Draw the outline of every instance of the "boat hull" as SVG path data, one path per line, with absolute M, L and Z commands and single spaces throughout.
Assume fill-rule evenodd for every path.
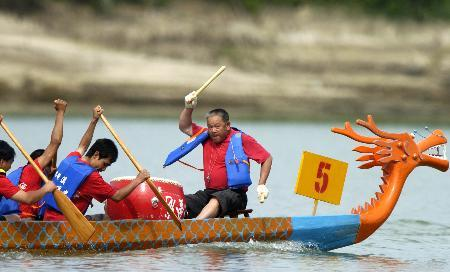
M 192 244 L 218 242 L 246 242 L 252 239 L 258 241 L 292 240 L 302 242 L 307 246 L 316 248 L 320 250 L 329 250 L 354 244 L 359 227 L 359 215 L 341 215 L 339 216 L 290 217 L 246 218 L 222 218 L 203 220 L 182 220 L 183 230 L 179 230 L 173 222 L 168 220 L 160 220 L 156 221 L 144 220 L 92 221 L 96 231 L 88 243 L 80 242 L 75 233 L 68 222 L 45 222 L 34 221 L 10 223 L 6 222 L 0 222 L 0 238 L 2 250 L 77 250 L 100 251 L 121 251 L 175 246 L 185 244 Z

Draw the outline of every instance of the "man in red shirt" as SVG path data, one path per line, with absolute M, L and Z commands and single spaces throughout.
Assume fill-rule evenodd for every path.
M 91 142 L 96 125 L 103 111 L 100 106 L 96 106 L 93 110 L 93 117 L 75 152 L 70 153 L 60 164 L 53 180 L 62 187 L 61 190 L 65 193 L 73 188 L 64 187 L 71 182 L 64 182 L 71 179 L 77 180 L 79 183 L 78 187 L 74 188 L 74 193 L 70 198 L 77 208 L 84 214 L 94 198 L 99 202 L 103 202 L 109 198 L 115 201 L 120 201 L 129 195 L 136 187 L 150 176 L 148 171 L 144 169 L 137 177 L 126 186 L 118 190 L 114 189 L 109 183 L 105 182 L 100 173 L 117 160 L 118 155 L 118 151 L 113 141 L 109 139 L 98 139 L 89 149 L 85 155 L 85 153 Z M 46 197 L 47 202 L 44 217 L 44 221 L 60 221 L 65 220 L 65 216 L 54 207 L 50 206 L 51 198 L 48 202 Z M 72 169 L 81 170 L 80 172 L 72 171 L 71 174 L 65 169 L 61 169 L 63 164 Z M 93 169 L 82 178 L 76 177 L 82 172 L 87 169 Z
M 56 187 L 52 182 L 47 183 L 41 188 L 35 191 L 31 191 L 25 192 L 21 190 L 17 187 L 12 184 L 10 180 L 6 176 L 6 172 L 10 169 L 15 157 L 15 151 L 9 144 L 2 140 L 0 140 L 0 198 L 6 197 L 5 198 L 14 200 L 20 202 L 31 204 L 36 202 L 40 200 L 46 193 L 55 191 Z M 0 214 L 0 220 L 5 220 L 6 214 L 4 218 L 4 216 Z M 0 115 L 0 122 L 4 119 Z
M 228 113 L 222 109 L 216 109 L 209 112 L 206 117 L 207 125 L 208 137 L 203 143 L 203 158 L 205 190 L 202 190 L 190 195 L 186 195 L 187 214 L 187 218 L 192 218 L 203 219 L 226 215 L 230 212 L 245 208 L 247 204 L 246 186 L 235 188 L 229 186 L 230 178 L 225 160 L 230 144 L 231 138 L 240 131 L 232 129 Z M 271 155 L 253 138 L 245 133 L 241 133 L 243 151 L 247 157 L 261 164 L 260 176 L 257 188 L 258 198 L 262 203 L 268 196 L 268 190 L 265 185 L 270 172 L 272 161 Z M 202 130 L 203 128 L 192 122 L 192 113 L 197 103 L 197 98 L 194 91 L 185 97 L 185 109 L 181 112 L 179 120 L 179 129 L 184 133 L 190 136 L 194 135 Z
M 50 142 L 46 149 L 38 149 L 29 154 L 39 168 L 43 170 L 43 172 L 48 174 L 51 172 L 50 167 L 52 161 L 61 143 L 63 135 L 63 124 L 64 114 L 67 106 L 67 102 L 61 99 L 56 99 L 54 102 L 54 106 L 56 113 L 55 123 L 52 132 Z M 41 178 L 30 163 L 13 171 L 8 176 L 13 183 L 15 178 L 19 180 L 15 182 L 21 190 L 27 192 L 37 190 L 42 186 L 43 182 Z M 40 205 L 36 204 L 31 205 L 23 203 L 19 203 L 19 216 L 23 219 L 27 218 L 32 220 L 39 219 L 37 218 L 39 211 Z

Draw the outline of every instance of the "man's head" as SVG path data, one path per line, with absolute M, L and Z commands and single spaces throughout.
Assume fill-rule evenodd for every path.
M 215 109 L 208 112 L 206 116 L 208 131 L 209 136 L 215 144 L 219 144 L 225 140 L 230 132 L 231 126 L 229 119 L 229 114 L 223 109 Z
M 6 171 L 10 170 L 11 166 L 14 161 L 15 153 L 14 149 L 6 142 L 2 140 L 0 140 L 0 169 L 2 169 L 5 171 Z
M 30 155 L 30 157 L 33 159 L 31 160 L 35 160 L 42 155 L 45 151 L 44 149 L 36 149 L 38 150 L 34 150 Z
M 114 142 L 109 139 L 104 138 L 102 139 L 97 139 L 93 145 L 89 149 L 85 156 L 90 158 L 89 164 L 93 167 L 100 171 L 103 171 L 109 166 L 117 160 L 118 154 L 118 150 Z

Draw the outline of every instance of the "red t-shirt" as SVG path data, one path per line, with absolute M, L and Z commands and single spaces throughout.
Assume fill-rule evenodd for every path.
M 80 211 L 84 214 L 87 210 L 93 198 L 100 202 L 104 202 L 106 199 L 110 198 L 115 194 L 117 190 L 112 187 L 109 183 L 105 182 L 97 170 L 95 170 L 89 175 L 81 186 L 77 190 L 71 200 Z M 44 221 L 61 221 L 66 220 L 63 214 L 48 207 L 44 215 Z M 81 159 L 81 154 L 78 152 L 72 152 L 67 156 L 77 156 L 79 157 L 78 161 L 82 162 L 87 163 Z
M 226 153 L 230 142 L 231 136 L 238 132 L 232 129 L 226 139 L 221 144 L 216 144 L 209 138 L 203 142 L 203 156 L 204 176 L 205 188 L 210 189 L 216 189 L 220 190 L 225 189 L 228 187 L 227 175 L 225 161 Z M 266 161 L 270 155 L 254 138 L 244 133 L 242 135 L 242 143 L 245 154 L 251 159 L 260 164 Z M 192 129 L 193 135 L 204 128 L 192 122 Z
M 41 188 L 42 180 L 31 164 L 27 164 L 23 169 L 18 186 L 22 190 L 26 192 L 33 191 L 37 190 Z M 31 205 L 23 203 L 19 203 L 19 208 L 21 212 L 20 217 L 23 218 L 32 218 L 38 215 L 39 208 L 39 204 L 37 203 L 31 204 Z M 34 161 L 39 168 L 42 169 L 37 159 Z
M 7 178 L 5 173 L 1 172 L 0 173 L 0 197 L 3 196 L 6 198 L 10 199 L 13 196 L 19 191 L 19 188 L 13 185 L 9 179 Z

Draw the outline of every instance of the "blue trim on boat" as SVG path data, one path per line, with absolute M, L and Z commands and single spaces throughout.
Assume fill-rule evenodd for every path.
M 287 239 L 290 240 L 298 241 L 308 246 L 315 247 L 320 249 L 326 251 L 354 244 L 360 225 L 360 220 L 359 215 L 339 215 L 335 216 L 320 216 L 298 217 L 292 217 L 292 235 Z

